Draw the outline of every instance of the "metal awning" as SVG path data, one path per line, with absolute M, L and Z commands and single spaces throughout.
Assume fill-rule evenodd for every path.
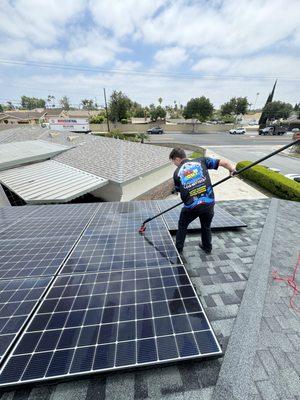
M 3 185 L 23 199 L 28 204 L 64 203 L 97 189 L 107 184 L 108 180 L 103 178 L 52 160 L 42 162 L 10 169 L 4 171 L 0 171 L 0 181 Z
M 15 142 L 0 144 L 0 170 L 3 170 L 27 163 L 46 160 L 51 158 L 73 147 L 63 145 L 40 140 L 31 140 L 27 141 Z

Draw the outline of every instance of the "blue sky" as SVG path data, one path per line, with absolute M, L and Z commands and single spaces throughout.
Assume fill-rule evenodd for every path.
M 106 87 L 108 95 L 114 90 L 122 90 L 132 99 L 143 104 L 157 103 L 159 97 L 163 97 L 163 104 L 171 104 L 175 101 L 184 105 L 191 97 L 208 96 L 216 107 L 234 96 L 247 96 L 250 103 L 254 103 L 258 93 L 256 106 L 262 106 L 277 77 L 278 83 L 275 99 L 293 103 L 300 102 L 300 2 L 296 0 L 209 0 L 109 0 L 0 0 L 0 103 L 9 100 L 17 101 L 22 94 L 46 98 L 48 94 L 54 95 L 57 101 L 66 94 L 74 105 L 79 105 L 81 98 L 96 98 L 99 104 L 103 104 L 102 88 Z

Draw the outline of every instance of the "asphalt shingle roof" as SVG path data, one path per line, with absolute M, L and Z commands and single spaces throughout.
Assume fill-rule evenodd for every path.
M 243 399 L 248 398 L 252 400 L 291 399 L 295 400 L 299 398 L 299 336 L 300 328 L 299 317 L 289 306 L 290 289 L 283 283 L 273 281 L 271 273 L 274 268 L 281 274 L 291 275 L 299 252 L 300 233 L 298 227 L 300 212 L 300 204 L 277 200 L 275 216 L 270 215 L 270 206 L 274 210 L 274 200 L 265 200 L 232 201 L 219 203 L 225 210 L 242 219 L 249 227 L 231 231 L 221 231 L 213 233 L 213 251 L 211 255 L 205 255 L 198 247 L 200 237 L 198 233 L 188 234 L 184 251 L 186 268 L 199 295 L 207 314 L 226 355 L 226 351 L 239 311 L 243 310 L 243 295 L 252 271 L 257 251 L 261 251 L 266 219 L 274 225 L 271 247 L 270 271 L 267 278 L 266 293 L 259 333 L 259 339 L 256 344 L 254 363 L 250 372 L 250 385 L 248 393 L 243 393 Z M 25 387 L 3 393 L 0 400 L 17 399 L 41 399 L 45 400 L 76 399 L 153 399 L 215 399 L 215 390 L 224 359 L 216 360 L 187 362 L 132 371 L 111 373 L 65 382 Z M 225 393 L 223 400 L 235 398 L 229 393 Z
M 2 140 L 8 142 L 35 139 L 40 139 L 49 141 L 53 143 L 76 146 L 67 152 L 64 157 L 55 157 L 55 160 L 68 165 L 119 183 L 125 182 L 151 172 L 169 163 L 169 157 L 170 149 L 161 147 L 115 139 L 69 132 L 62 132 L 51 134 L 54 132 L 47 129 L 39 128 L 10 129 L 10 135 Z

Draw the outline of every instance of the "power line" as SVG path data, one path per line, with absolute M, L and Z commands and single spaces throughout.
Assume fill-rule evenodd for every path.
M 255 80 L 273 80 L 277 78 L 287 81 L 300 81 L 300 77 L 277 76 L 253 75 L 236 75 L 216 74 L 218 75 L 210 74 L 196 74 L 170 73 L 155 71 L 154 72 L 148 71 L 112 68 L 108 69 L 95 67 L 70 65 L 66 64 L 55 64 L 38 62 L 27 60 L 29 61 L 16 60 L 0 59 L 0 64 L 5 65 L 13 65 L 20 66 L 66 70 L 81 71 L 99 73 L 110 73 L 130 75 L 136 75 L 157 77 L 174 78 L 193 80 L 205 79 L 232 80 L 248 79 Z

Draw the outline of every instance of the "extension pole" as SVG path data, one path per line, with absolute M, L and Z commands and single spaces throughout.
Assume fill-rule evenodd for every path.
M 245 167 L 235 172 L 233 176 L 230 175 L 224 178 L 212 185 L 212 187 L 214 187 L 222 183 L 243 172 L 249 169 L 263 161 L 273 156 L 294 145 L 298 143 L 300 143 L 300 139 L 298 139 L 294 141 L 265 156 Z M 156 218 L 169 211 L 182 204 L 183 204 L 183 201 L 182 201 L 167 209 L 156 215 L 145 220 L 139 230 L 139 233 L 143 233 L 146 229 L 146 223 L 147 223 Z

